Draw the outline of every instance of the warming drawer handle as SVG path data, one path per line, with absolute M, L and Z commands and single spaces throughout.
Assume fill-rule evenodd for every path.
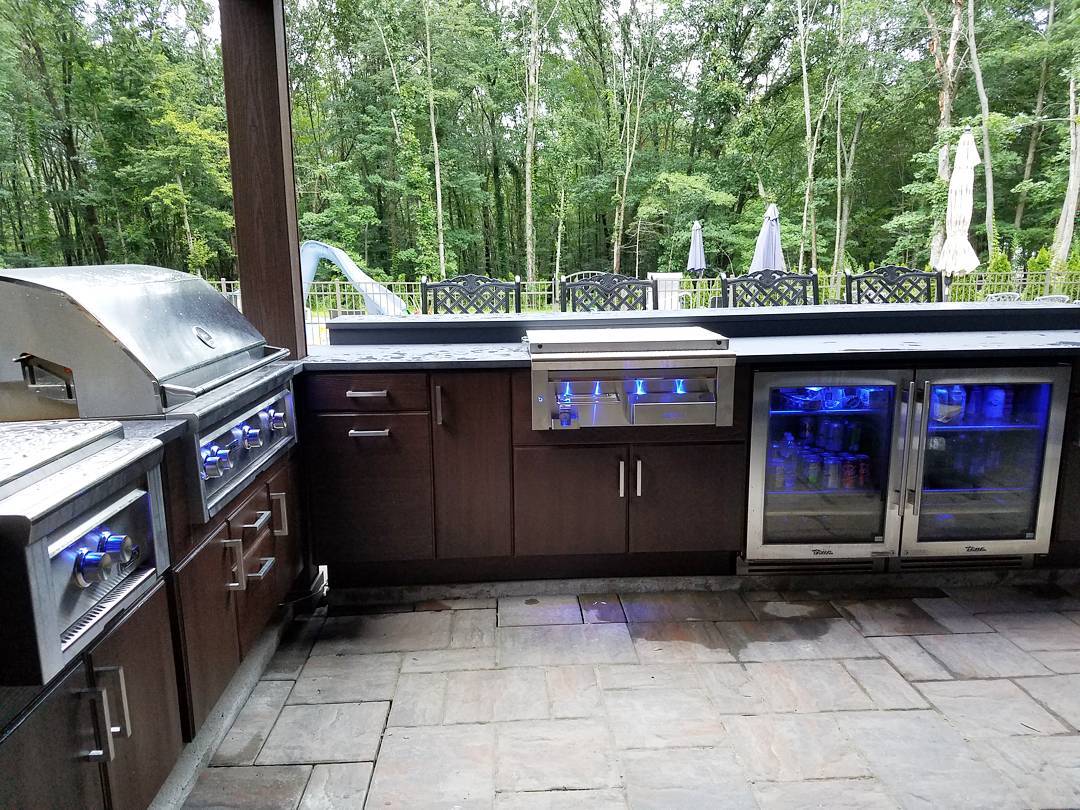
M 236 574 L 236 581 L 226 583 L 226 589 L 232 591 L 246 591 L 247 587 L 247 576 L 243 558 L 243 541 L 239 538 L 229 538 L 221 541 L 224 546 L 233 553 L 233 570 Z
M 279 507 L 280 511 L 280 528 L 274 528 L 272 533 L 276 536 L 288 536 L 289 532 L 287 497 L 287 493 L 281 492 L 271 492 L 270 496 L 272 503 L 276 503 Z
M 383 389 L 381 390 L 347 390 L 345 393 L 346 398 L 354 399 L 375 398 L 388 398 L 388 390 Z
M 266 578 L 270 572 L 274 567 L 276 561 L 276 557 L 267 557 L 263 558 L 260 558 L 261 565 L 258 571 L 246 575 L 247 579 L 261 580 Z
M 382 438 L 389 437 L 391 431 L 388 427 L 383 429 L 361 430 L 350 429 L 347 435 L 351 438 Z
M 113 743 L 112 728 L 106 689 L 102 687 L 93 687 L 79 690 L 78 694 L 81 698 L 90 702 L 95 712 L 95 717 L 100 729 L 105 748 L 101 749 L 92 749 L 82 752 L 81 756 L 85 760 L 91 762 L 112 762 L 115 758 L 115 751 Z
M 115 675 L 118 681 L 121 705 L 122 725 L 110 726 L 110 734 L 115 735 L 121 735 L 126 738 L 130 738 L 133 732 L 130 716 L 130 709 L 126 685 L 126 680 L 123 665 L 100 667 L 94 667 L 95 676 Z

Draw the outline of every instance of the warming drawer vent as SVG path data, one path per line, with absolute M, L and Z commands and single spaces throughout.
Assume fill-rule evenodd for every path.
M 872 573 L 884 571 L 886 559 L 830 559 L 826 562 L 814 560 L 752 560 L 738 559 L 737 564 L 737 575 L 791 575 L 825 573 L 830 574 L 855 573 Z
M 998 556 L 894 558 L 890 564 L 890 570 L 907 572 L 916 571 L 959 570 L 1012 570 L 1032 567 L 1034 555 L 1002 555 Z
M 116 606 L 128 596 L 139 588 L 142 584 L 155 577 L 156 569 L 151 566 L 135 572 L 123 581 L 85 613 L 74 623 L 61 634 L 61 648 L 64 652 Z

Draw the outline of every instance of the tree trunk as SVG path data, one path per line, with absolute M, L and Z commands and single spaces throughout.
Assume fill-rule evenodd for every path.
M 560 186 L 559 204 L 557 219 L 555 255 L 553 274 L 553 279 L 557 281 L 560 274 L 560 270 L 565 216 L 565 186 Z
M 863 113 L 859 112 L 856 117 L 850 143 L 846 150 L 842 149 L 844 161 L 843 192 L 839 217 L 837 223 L 837 231 L 836 254 L 834 258 L 834 276 L 837 272 L 837 267 L 842 272 L 846 247 L 847 232 L 850 215 L 851 194 L 850 190 L 857 145 L 863 118 Z
M 432 65 L 432 55 L 430 21 L 428 0 L 423 1 L 424 14 L 425 56 L 429 121 L 433 155 L 436 208 L 436 224 L 438 249 L 439 274 L 441 279 L 446 279 L 446 266 L 443 205 L 441 175 L 441 165 L 436 127 L 436 112 Z
M 530 22 L 529 39 L 526 57 L 526 122 L 524 166 L 525 202 L 525 244 L 526 278 L 530 283 L 536 279 L 535 230 L 533 197 L 534 163 L 540 70 L 538 0 L 530 0 Z
M 803 0 L 796 0 L 798 30 L 797 34 L 801 72 L 802 93 L 805 133 L 806 173 L 799 253 L 798 269 L 802 274 L 805 264 L 805 247 L 808 225 L 808 216 L 813 204 L 813 191 L 814 157 L 812 145 L 813 130 L 811 120 L 811 106 L 807 60 L 808 23 L 804 10 Z
M 1076 91 L 1076 75 L 1072 74 L 1069 81 L 1069 165 L 1068 184 L 1060 216 L 1055 231 L 1052 252 L 1052 264 L 1047 274 L 1046 293 L 1050 290 L 1052 272 L 1063 270 L 1069 257 L 1080 194 L 1080 124 L 1078 124 L 1078 113 Z
M 936 72 L 940 83 L 939 104 L 938 139 L 942 139 L 943 133 L 950 128 L 956 82 L 959 70 L 956 57 L 962 28 L 961 24 L 963 7 L 962 0 L 952 0 L 952 17 L 947 48 L 942 54 L 941 32 L 928 5 L 922 5 L 931 33 L 931 48 L 934 55 Z M 933 225 L 931 243 L 931 264 L 935 267 L 945 236 L 943 219 L 938 215 Z M 943 142 L 938 152 L 938 179 L 947 184 L 950 178 L 949 148 L 947 143 Z
M 983 160 L 984 170 L 986 201 L 985 225 L 986 231 L 988 260 L 995 253 L 997 247 L 994 236 L 994 194 L 989 127 L 989 104 L 977 52 L 975 32 L 975 0 L 968 0 L 968 38 L 969 54 L 980 102 L 982 121 Z
M 188 252 L 187 255 L 187 268 L 190 273 L 191 270 L 191 257 L 194 250 L 194 244 L 192 231 L 190 225 L 186 195 L 180 174 L 177 174 L 176 181 L 180 192 L 180 196 L 182 220 Z
M 1041 119 L 1049 70 L 1049 57 L 1044 55 L 1041 65 L 1040 76 L 1033 115 L 1034 121 L 1029 141 L 1027 154 L 1024 165 L 1023 182 L 1027 183 L 1032 176 L 1035 156 L 1042 129 Z M 1023 187 L 1020 191 L 1014 218 L 1014 226 L 1017 230 L 1021 228 L 1027 200 L 1027 188 Z M 1048 7 L 1048 15 L 1044 38 L 1049 40 L 1055 14 L 1055 0 L 1050 0 Z

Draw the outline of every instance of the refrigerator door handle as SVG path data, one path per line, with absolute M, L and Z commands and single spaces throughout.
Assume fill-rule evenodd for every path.
M 897 500 L 897 515 L 902 518 L 907 500 L 907 494 L 908 472 L 910 464 L 910 458 L 913 424 L 915 420 L 916 396 L 916 383 L 912 380 L 908 385 L 906 401 L 907 405 L 904 420 L 904 441 L 903 454 L 901 460 L 901 475 Z
M 930 381 L 925 381 L 923 387 L 921 402 L 922 407 L 919 430 L 919 448 L 914 481 L 910 482 L 913 495 L 913 503 L 912 516 L 917 517 L 920 511 L 923 491 L 923 479 L 928 436 L 928 429 L 930 410 Z

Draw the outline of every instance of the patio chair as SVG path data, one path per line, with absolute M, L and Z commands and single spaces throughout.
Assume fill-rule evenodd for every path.
M 466 274 L 440 282 L 428 282 L 425 277 L 421 282 L 421 311 L 425 314 L 491 314 L 521 312 L 521 281 L 517 276 L 513 282 L 499 280 L 475 274 Z
M 613 273 L 597 273 L 571 281 L 563 281 L 560 285 L 560 307 L 563 312 L 631 311 L 643 311 L 660 307 L 656 279 L 640 279 Z
M 766 269 L 747 273 L 736 277 L 722 276 L 719 307 L 754 307 L 816 305 L 820 302 L 818 279 L 816 275 L 791 273 Z
M 996 303 L 1015 302 L 1020 301 L 1021 297 L 1020 293 L 1016 292 L 996 292 L 996 293 L 988 293 L 984 300 L 989 303 Z
M 1034 302 L 1046 304 L 1055 304 L 1070 303 L 1070 298 L 1068 295 L 1060 294 L 1055 294 L 1053 295 L 1045 295 L 1039 296 L 1034 299 Z
M 943 298 L 944 283 L 941 272 L 916 271 L 906 267 L 894 265 L 885 265 L 867 273 L 853 274 L 849 271 L 845 271 L 845 282 L 846 302 L 852 304 L 876 304 L 941 302 Z

